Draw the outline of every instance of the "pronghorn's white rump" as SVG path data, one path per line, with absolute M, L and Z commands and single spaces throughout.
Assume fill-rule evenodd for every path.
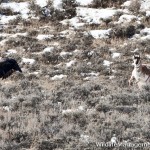
M 142 90 L 145 86 L 149 86 L 150 84 L 150 69 L 146 66 L 148 65 L 142 64 L 141 60 L 140 55 L 134 55 L 133 58 L 134 70 L 133 68 L 132 74 L 129 80 L 129 85 L 131 85 L 131 81 L 135 78 L 136 82 L 137 83 L 140 90 Z

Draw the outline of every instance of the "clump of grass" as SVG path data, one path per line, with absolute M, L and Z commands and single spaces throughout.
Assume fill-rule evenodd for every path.
M 50 21 L 57 22 L 64 19 L 69 19 L 75 16 L 76 16 L 76 8 L 77 4 L 75 0 L 63 0 L 62 2 L 62 6 L 63 10 L 55 9 L 52 4 L 52 1 L 48 1 L 47 6 L 46 6 L 43 8 L 42 8 L 39 6 L 33 1 L 30 2 L 30 6 L 29 8 L 34 12 L 36 16 L 39 16 L 41 21 L 45 21 L 48 22 Z
M 8 16 L 17 15 L 21 13 L 18 12 L 13 12 L 13 10 L 9 8 L 4 8 L 0 7 L 0 14 Z M 1 2 L 0 1 L 0 3 L 1 3 Z
M 14 19 L 9 21 L 9 24 L 12 25 L 18 25 L 18 22 L 19 24 L 22 20 L 22 18 L 23 17 L 19 16 Z
M 36 2 L 32 0 L 31 2 L 30 0 L 29 8 L 32 12 L 33 11 L 36 16 L 39 16 L 41 13 L 41 7 L 35 3 Z
M 42 60 L 40 60 L 46 64 L 53 64 L 53 65 L 58 63 L 62 60 L 64 60 L 62 58 L 57 51 L 52 51 L 54 52 L 47 52 L 42 54 Z
M 113 37 L 120 38 L 131 38 L 135 33 L 136 32 L 135 27 L 134 25 L 127 25 L 129 26 L 124 27 L 126 26 L 118 26 L 113 28 Z
M 101 7 L 104 8 L 116 6 L 114 7 L 121 7 L 119 6 L 125 2 L 125 0 L 93 0 L 92 4 L 89 5 L 94 8 L 99 8 Z
M 129 6 L 129 10 L 136 14 L 138 14 L 141 6 L 141 4 L 140 0 L 132 0 Z
M 38 31 L 33 29 L 34 30 L 29 31 L 28 36 L 33 37 L 34 37 L 38 35 Z

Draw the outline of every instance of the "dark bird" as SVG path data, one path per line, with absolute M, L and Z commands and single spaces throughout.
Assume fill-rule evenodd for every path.
M 5 79 L 10 76 L 13 72 L 17 71 L 22 72 L 22 71 L 17 62 L 15 59 L 6 58 L 2 58 L 1 60 L 0 58 L 0 78 Z

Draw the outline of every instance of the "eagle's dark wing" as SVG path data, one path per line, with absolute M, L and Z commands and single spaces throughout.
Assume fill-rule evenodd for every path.
M 5 79 L 11 75 L 14 71 L 13 69 L 9 71 L 3 75 L 2 80 Z
M 0 60 L 0 78 L 4 79 L 11 75 L 14 71 L 17 71 L 22 72 L 22 71 L 19 66 L 17 62 L 15 61 L 17 60 L 6 58 L 4 58 Z

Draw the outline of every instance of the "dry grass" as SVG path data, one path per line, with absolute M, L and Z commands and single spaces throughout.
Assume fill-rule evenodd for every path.
M 137 14 L 138 14 L 141 6 L 141 2 L 138 0 L 133 0 L 130 5 L 129 8 L 129 10 Z
M 90 4 L 90 7 L 96 8 L 100 8 L 100 7 L 104 8 L 111 7 L 121 7 L 119 6 L 125 2 L 125 0 L 99 0 L 101 1 L 97 0 L 93 0 L 92 4 Z
M 84 32 L 93 29 L 101 29 L 101 26 L 94 25 L 84 27 L 87 29 L 76 30 L 69 35 L 69 38 L 60 36 L 60 32 L 71 28 L 56 23 L 58 18 L 55 18 L 54 22 L 49 20 L 48 22 L 31 19 L 28 23 L 23 20 L 15 21 L 15 25 L 7 27 L 2 31 L 11 34 L 16 34 L 16 27 L 20 33 L 28 32 L 27 36 L 18 36 L 13 38 L 5 37 L 8 41 L 4 44 L 2 50 L 3 56 L 7 56 L 5 52 L 9 49 L 16 49 L 18 53 L 9 55 L 9 57 L 15 58 L 19 63 L 23 70 L 23 74 L 14 74 L 5 81 L 1 81 L 0 92 L 0 129 L 1 137 L 0 148 L 8 150 L 15 149 L 15 150 L 26 149 L 32 150 L 51 149 L 57 150 L 62 149 L 98 149 L 96 142 L 108 142 L 115 133 L 120 143 L 124 140 L 129 140 L 134 143 L 141 139 L 143 143 L 149 140 L 149 103 L 150 99 L 149 88 L 143 93 L 139 92 L 136 86 L 128 88 L 128 79 L 133 68 L 131 65 L 131 51 L 139 48 L 142 53 L 149 54 L 149 41 L 137 42 L 133 42 L 127 39 L 145 27 L 138 27 L 135 23 L 132 28 L 130 23 L 125 27 L 121 27 L 120 32 L 108 39 L 95 39 L 90 35 L 85 35 Z M 37 41 L 37 34 L 54 34 L 54 37 L 48 41 Z M 22 57 L 28 58 L 32 58 L 36 60 L 35 64 L 21 64 Z M 62 73 L 68 77 L 58 80 L 51 80 L 56 75 L 61 75 Z M 54 51 L 45 53 L 40 53 L 47 47 L 54 47 Z M 123 1 L 116 2 L 108 1 L 110 6 L 115 5 L 117 8 Z M 110 67 L 104 66 L 103 63 L 104 59 L 113 62 Z M 120 57 L 113 59 L 111 53 L 116 52 L 122 53 Z M 67 68 L 66 64 L 72 60 L 77 61 L 72 66 Z M 108 28 L 110 25 L 105 24 L 102 29 Z M 133 34 L 127 28 L 135 29 Z M 66 7 L 76 7 L 69 3 Z M 62 52 L 70 53 L 63 57 Z M 143 57 L 144 62 L 148 61 L 147 57 Z M 147 26 L 147 22 L 143 20 L 143 25 Z M 36 5 L 31 5 L 33 10 L 36 8 Z M 41 16 L 40 11 L 34 13 Z M 98 73 L 98 76 L 92 74 Z M 114 76 L 114 79 L 109 78 Z M 107 3 L 103 1 L 105 5 Z M 103 7 L 109 7 L 107 5 Z M 68 1 L 63 2 L 67 3 Z

